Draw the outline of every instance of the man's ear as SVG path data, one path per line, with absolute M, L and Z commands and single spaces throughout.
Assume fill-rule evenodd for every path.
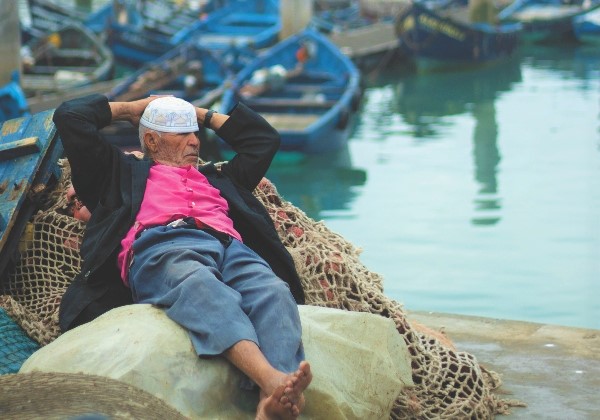
M 155 133 L 148 131 L 147 130 L 144 134 L 144 143 L 146 147 L 146 149 L 153 153 L 156 152 L 156 151 L 158 147 L 157 142 L 157 137 L 159 136 L 155 136 Z

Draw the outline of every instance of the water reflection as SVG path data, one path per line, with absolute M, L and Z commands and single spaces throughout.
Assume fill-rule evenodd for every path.
M 276 185 L 278 191 L 283 197 L 303 210 L 306 214 L 314 219 L 320 220 L 326 212 L 329 219 L 334 218 L 337 212 L 341 210 L 348 210 L 358 194 L 355 187 L 364 185 L 366 181 L 366 171 L 353 166 L 348 146 L 340 151 L 332 153 L 310 156 L 298 163 L 292 164 L 275 161 L 266 176 Z
M 518 60 L 509 60 L 493 66 L 457 71 L 426 73 L 416 73 L 408 74 L 396 83 L 396 112 L 402 115 L 405 122 L 415 127 L 415 137 L 438 137 L 444 117 L 462 114 L 471 111 L 472 104 L 494 101 L 499 92 L 507 91 L 511 89 L 512 84 L 521 80 L 520 64 Z
M 496 175 L 498 165 L 500 161 L 500 154 L 497 145 L 497 135 L 498 131 L 494 101 L 488 100 L 474 103 L 472 109 L 472 113 L 476 121 L 473 136 L 473 152 L 475 171 L 475 180 L 479 183 L 480 187 L 474 202 L 477 215 L 471 219 L 472 223 L 478 225 L 494 225 L 500 220 L 499 211 L 501 207 L 498 195 L 498 185 Z
M 355 161 L 369 171 L 369 181 L 350 205 L 351 218 L 327 220 L 327 225 L 365 250 L 360 256 L 365 265 L 385 278 L 385 293 L 413 310 L 448 312 L 594 328 L 600 328 L 599 283 L 600 222 L 599 109 L 600 49 L 523 48 L 522 61 L 510 62 L 494 68 L 418 75 L 409 69 L 395 69 L 388 78 L 369 79 L 362 119 L 349 147 Z M 482 226 L 471 223 L 474 214 L 493 225 Z M 493 219 L 501 211 L 501 222 Z
M 471 114 L 475 121 L 472 139 L 473 143 L 474 179 L 480 185 L 474 200 L 475 215 L 470 221 L 476 225 L 493 225 L 499 221 L 501 203 L 498 194 L 497 168 L 501 158 L 497 143 L 498 127 L 496 119 L 495 101 L 500 92 L 509 91 L 514 83 L 521 81 L 520 62 L 514 59 L 489 67 L 456 71 L 408 74 L 396 83 L 396 112 L 400 114 L 405 122 L 413 127 L 414 137 L 421 141 L 429 140 L 441 137 L 446 117 L 453 115 Z
M 593 86 L 586 84 L 581 87 L 585 90 L 592 88 L 597 89 L 598 74 L 600 71 L 600 57 L 598 53 L 598 45 L 593 45 L 582 44 L 580 45 L 557 45 L 553 46 L 541 45 L 524 45 L 520 52 L 523 64 L 535 69 L 547 70 L 553 72 L 557 72 L 567 77 L 574 77 L 583 81 L 588 81 L 595 84 Z

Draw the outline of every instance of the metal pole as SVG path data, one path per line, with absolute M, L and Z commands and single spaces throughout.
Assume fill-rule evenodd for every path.
M 282 28 L 279 37 L 280 41 L 300 31 L 306 27 L 312 18 L 313 10 L 313 2 L 305 0 L 280 0 L 280 15 L 282 23 Z
M 2 34 L 2 42 L 0 42 L 0 86 L 4 85 L 10 81 L 12 72 L 16 70 L 20 72 L 20 52 L 21 40 L 19 23 L 18 2 L 13 0 L 0 0 L 0 34 Z

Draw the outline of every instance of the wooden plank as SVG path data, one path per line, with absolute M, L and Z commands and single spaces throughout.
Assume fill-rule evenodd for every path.
M 312 108 L 312 107 L 319 108 L 332 108 L 338 101 L 324 100 L 319 100 L 299 98 L 283 98 L 263 97 L 249 98 L 245 102 L 250 107 L 270 106 L 285 107 Z
M 27 99 L 31 112 L 35 113 L 58 107 L 63 101 L 94 93 L 107 93 L 117 85 L 123 81 L 123 78 L 108 80 L 79 87 L 76 89 L 60 90 L 45 94 L 37 94 L 34 96 L 28 97 Z
M 341 32 L 330 35 L 331 41 L 339 47 L 348 57 L 353 58 L 359 57 L 396 48 L 399 43 L 397 35 L 393 23 L 381 22 L 359 28 Z
M 339 93 L 344 92 L 345 86 L 326 85 L 318 84 L 289 83 L 286 83 L 283 88 L 285 92 L 296 92 L 307 93 L 305 92 L 314 93 Z
M 53 109 L 29 116 L 4 122 L 0 129 L 0 144 L 17 144 L 25 138 L 31 145 L 31 138 L 37 138 L 36 142 L 39 148 L 39 153 L 24 154 L 0 161 L 0 218 L 3 222 L 0 226 L 0 279 L 9 262 L 13 259 L 18 247 L 18 241 L 27 222 L 36 209 L 36 204 L 31 193 L 33 186 L 47 185 L 52 177 L 58 177 L 57 161 L 62 154 L 62 145 L 58 139 L 55 126 L 52 121 Z
M 287 114 L 265 113 L 260 113 L 272 126 L 278 130 L 295 131 L 302 131 L 320 119 L 321 115 L 315 114 Z
M 0 143 L 0 161 L 4 161 L 10 159 L 21 156 L 34 153 L 39 153 L 41 149 L 41 145 L 37 136 L 4 143 Z

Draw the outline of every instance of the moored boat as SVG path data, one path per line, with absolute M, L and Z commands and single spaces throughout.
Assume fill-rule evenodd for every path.
M 52 121 L 53 109 L 41 113 L 8 120 L 0 124 L 0 200 L 0 283 L 7 267 L 17 257 L 19 241 L 29 219 L 38 208 L 36 200 L 51 182 L 57 180 L 60 174 L 58 163 L 63 151 L 62 145 L 56 134 L 56 129 Z
M 212 11 L 203 21 L 199 23 L 197 28 L 190 36 L 204 46 L 221 51 L 226 50 L 233 46 L 249 46 L 254 49 L 260 49 L 269 47 L 277 42 L 279 33 L 281 29 L 281 20 L 279 14 L 278 1 L 274 0 L 254 1 L 232 0 L 225 5 Z
M 129 101 L 152 95 L 170 94 L 200 105 L 210 106 L 218 98 L 218 94 L 223 83 L 230 77 L 230 73 L 226 67 L 215 54 L 198 43 L 191 41 L 183 44 L 155 60 L 147 64 L 137 71 L 127 77 L 107 94 L 110 100 L 117 101 Z
M 312 29 L 305 30 L 282 41 L 263 53 L 254 61 L 239 72 L 230 88 L 226 90 L 222 98 L 221 109 L 227 113 L 236 102 L 241 101 L 264 116 L 279 132 L 282 138 L 281 151 L 311 154 L 337 150 L 346 144 L 350 130 L 350 120 L 358 108 L 361 95 L 359 70 L 327 37 Z M 257 80 L 264 76 L 268 79 L 274 76 L 269 85 L 259 84 Z M 304 54 L 309 57 L 304 61 L 298 59 Z M 259 89 L 252 91 L 257 85 Z
M 597 44 L 600 43 L 600 8 L 593 11 L 576 17 L 573 21 L 573 29 L 575 37 L 581 42 L 586 43 L 593 43 Z
M 139 3 L 128 0 L 114 2 L 106 22 L 106 28 L 107 44 L 112 51 L 118 63 L 133 66 L 138 66 L 158 58 L 189 38 L 191 32 L 195 30 L 200 22 L 213 7 L 214 0 L 198 8 L 191 8 L 186 5 L 178 6 L 172 3 L 154 0 L 145 1 L 142 8 Z
M 113 55 L 96 34 L 95 34 L 81 24 L 71 23 L 38 39 L 34 39 L 22 48 L 23 75 L 22 86 L 27 96 L 40 93 L 55 92 L 110 79 L 113 75 L 114 65 Z
M 121 3 L 119 7 L 113 7 L 107 23 L 107 42 L 118 62 L 132 67 L 152 61 L 188 40 L 196 39 L 204 46 L 224 51 L 233 46 L 249 45 L 253 48 L 262 48 L 276 43 L 280 25 L 277 3 L 273 0 L 258 2 L 243 0 L 212 0 L 195 9 L 185 5 L 177 6 L 170 2 L 154 1 L 146 1 L 143 9 L 127 2 Z
M 518 45 L 521 28 L 520 24 L 509 24 L 495 25 L 488 23 L 470 23 L 467 14 L 467 8 L 462 6 L 453 6 L 436 9 L 431 9 L 417 2 L 413 2 L 404 9 L 398 16 L 396 22 L 396 29 L 400 42 L 400 48 L 407 54 L 423 64 L 465 65 L 486 63 L 509 57 L 513 54 Z
M 47 33 L 56 31 L 67 24 L 82 24 L 90 29 L 94 32 L 99 33 L 104 30 L 105 20 L 112 7 L 112 0 L 108 0 L 91 2 L 89 8 L 85 8 L 77 5 L 77 3 L 70 4 L 65 1 L 53 0 L 19 0 L 19 14 L 21 25 L 22 42 L 26 43 L 35 38 L 39 38 L 44 37 Z
M 570 4 L 554 2 L 549 3 L 545 2 L 522 0 L 518 0 L 504 9 L 499 14 L 499 18 L 502 22 L 509 23 L 520 23 L 523 27 L 522 40 L 535 43 L 542 42 L 557 42 L 573 40 L 575 36 L 573 23 L 576 18 L 594 10 L 600 8 L 600 2 L 584 2 L 579 4 L 575 3 Z

